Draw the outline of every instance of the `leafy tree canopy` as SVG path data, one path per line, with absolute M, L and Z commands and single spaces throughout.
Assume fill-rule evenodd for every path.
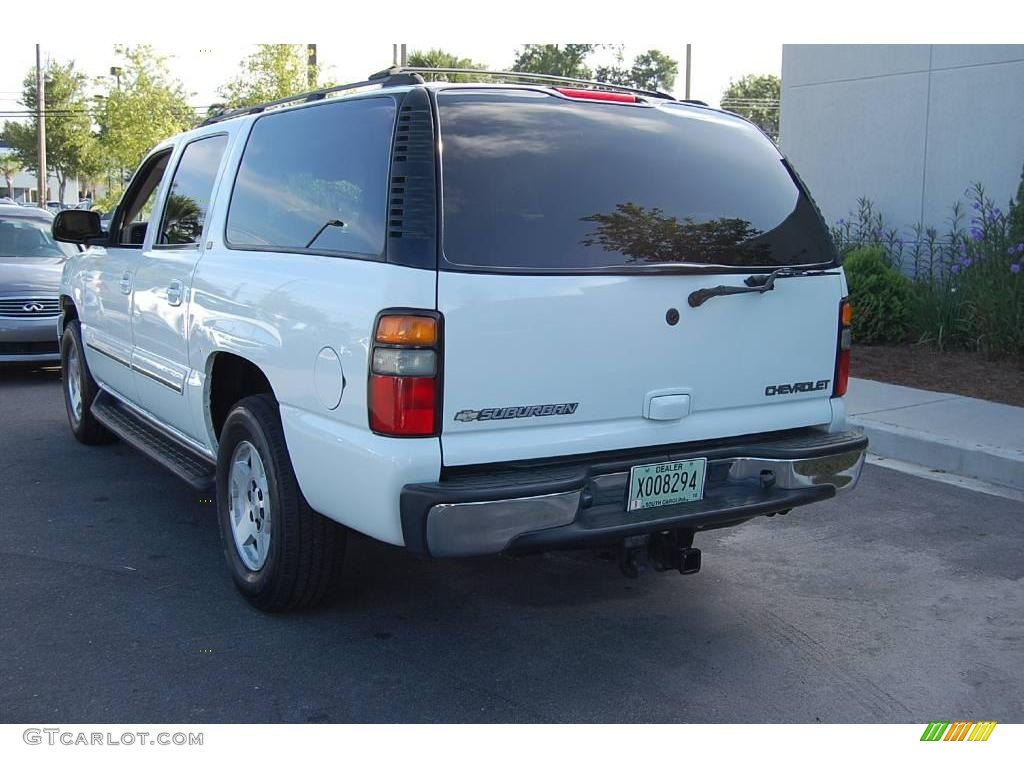
M 605 251 L 623 253 L 630 262 L 649 263 L 672 263 L 682 261 L 700 263 L 735 263 L 764 264 L 767 256 L 765 246 L 752 241 L 762 233 L 747 220 L 736 218 L 722 218 L 701 222 L 688 217 L 681 220 L 667 215 L 658 207 L 648 208 L 630 202 L 617 204 L 615 212 L 594 214 L 580 219 L 597 225 L 594 230 L 580 241 L 585 246 L 601 246 Z
M 722 93 L 721 108 L 729 110 L 745 117 L 755 123 L 774 140 L 778 139 L 779 127 L 781 79 L 777 76 L 749 74 L 737 81 L 730 81 L 728 88 Z
M 249 106 L 302 93 L 317 87 L 322 73 L 315 66 L 310 73 L 307 44 L 260 44 L 256 51 L 240 62 L 240 70 L 237 76 L 220 88 L 219 92 L 229 108 Z
M 63 63 L 50 61 L 44 73 L 44 106 L 48 173 L 52 172 L 57 177 L 62 202 L 67 179 L 81 174 L 95 145 L 85 94 L 88 78 L 76 70 L 73 60 Z M 38 126 L 34 120 L 28 123 L 6 122 L 3 131 L 4 138 L 12 146 L 14 155 L 21 164 L 34 173 L 38 173 Z M 33 67 L 24 77 L 21 103 L 30 110 L 36 110 L 38 99 L 35 70 Z
M 678 62 L 655 48 L 637 56 L 629 67 L 623 66 L 620 52 L 618 65 L 598 67 L 596 71 L 596 80 L 618 85 L 653 91 L 672 91 L 678 71 Z
M 112 81 L 98 118 L 100 129 L 100 158 L 114 167 L 132 172 L 151 148 L 161 141 L 175 134 L 193 127 L 196 121 L 183 85 L 169 74 L 165 58 L 159 55 L 148 45 L 133 46 L 115 46 L 115 53 L 122 61 L 119 88 Z
M 526 44 L 517 53 L 516 62 L 511 66 L 516 71 L 556 75 L 590 80 L 594 79 L 612 84 L 650 90 L 670 91 L 673 87 L 678 71 L 678 62 L 662 52 L 652 49 L 638 56 L 630 63 L 623 62 L 622 47 L 605 44 Z M 616 63 L 609 66 L 599 66 L 593 69 L 587 61 L 595 52 L 610 48 L 616 51 Z
M 23 165 L 16 155 L 12 153 L 0 155 L 0 176 L 2 176 L 7 190 L 5 195 L 13 197 L 13 180 L 16 175 L 21 172 Z
M 412 51 L 407 60 L 409 66 L 422 67 L 473 69 L 487 69 L 486 65 L 474 62 L 469 57 L 461 57 L 456 54 L 440 49 L 432 49 L 424 51 Z M 436 79 L 453 82 L 466 81 L 472 81 L 478 78 L 468 76 L 456 75 L 438 75 Z
M 512 66 L 513 71 L 546 74 L 592 80 L 593 72 L 585 63 L 585 59 L 599 47 L 594 44 L 525 44 L 522 49 L 517 50 L 515 62 Z

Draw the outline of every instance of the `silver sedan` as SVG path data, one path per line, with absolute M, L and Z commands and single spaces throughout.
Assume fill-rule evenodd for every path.
M 52 363 L 60 361 L 57 328 L 60 310 L 58 293 L 63 262 L 76 253 L 76 247 L 55 242 L 51 236 L 52 214 L 41 209 L 0 204 L 0 363 Z

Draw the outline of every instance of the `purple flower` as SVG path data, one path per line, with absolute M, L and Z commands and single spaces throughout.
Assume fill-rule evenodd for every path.
M 959 264 L 953 264 L 951 267 L 951 273 L 955 275 L 960 273 L 961 267 Z
M 1017 253 L 1024 253 L 1024 242 L 1022 242 L 1017 244 L 1016 249 Z
M 977 227 L 972 227 L 970 230 L 970 235 L 973 240 L 979 241 L 983 238 L 983 234 L 982 230 Z
M 837 221 L 837 226 L 841 227 L 845 226 L 846 222 L 845 219 L 841 218 Z
M 973 202 L 972 206 L 974 210 L 980 210 L 981 208 L 980 204 L 977 202 Z
M 1021 268 L 1021 264 L 1019 263 L 1015 263 L 1010 265 L 1010 269 L 1013 274 L 1016 274 L 1020 272 Z

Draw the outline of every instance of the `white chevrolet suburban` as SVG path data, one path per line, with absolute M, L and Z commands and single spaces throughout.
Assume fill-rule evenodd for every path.
M 262 610 L 296 609 L 320 601 L 336 579 L 349 529 L 430 557 L 525 553 L 581 546 L 614 550 L 627 575 L 648 568 L 693 573 L 701 566 L 693 534 L 831 498 L 858 482 L 867 440 L 846 428 L 843 396 L 848 378 L 850 317 L 843 272 L 821 216 L 787 160 L 754 125 L 730 113 L 656 93 L 536 75 L 487 73 L 480 83 L 424 82 L 452 71 L 395 68 L 355 83 L 226 113 L 157 146 L 141 164 L 105 233 L 94 211 L 61 211 L 54 222 L 54 237 L 82 248 L 64 269 L 60 295 L 64 395 L 72 432 L 86 445 L 121 438 L 200 489 L 216 486 L 217 513 L 230 572 L 244 596 Z

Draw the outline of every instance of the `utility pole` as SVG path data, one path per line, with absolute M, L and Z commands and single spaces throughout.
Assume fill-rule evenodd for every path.
M 393 44 L 393 57 L 392 66 L 398 66 L 399 60 L 399 48 L 398 44 Z
M 118 94 L 120 94 L 121 88 L 121 77 L 123 73 L 123 68 L 118 66 L 110 66 L 110 75 L 115 77 Z M 123 191 L 124 183 L 125 170 L 123 166 L 119 170 L 119 186 Z
M 48 172 L 47 167 L 44 106 L 45 102 L 45 89 L 41 63 L 41 54 L 40 45 L 36 43 L 36 80 L 37 90 L 36 99 L 37 103 L 36 108 L 38 149 L 37 166 L 37 202 L 40 207 L 45 208 L 48 196 L 47 189 Z
M 308 55 L 307 64 L 307 74 L 308 84 L 311 89 L 315 87 L 317 83 L 317 44 L 307 44 L 307 51 Z
M 685 94 L 684 98 L 688 101 L 691 97 L 691 44 L 686 44 L 685 67 Z
M 405 43 L 400 45 L 400 63 L 402 67 L 408 66 L 407 55 L 407 47 Z

